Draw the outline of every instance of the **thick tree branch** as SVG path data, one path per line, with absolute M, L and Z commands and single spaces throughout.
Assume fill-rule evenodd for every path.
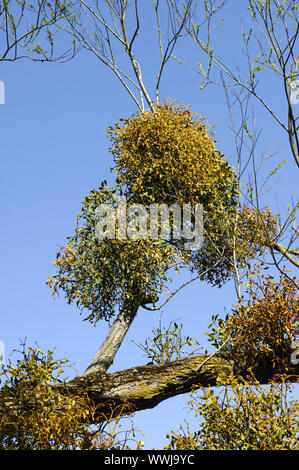
M 218 356 L 200 355 L 195 357 L 179 360 L 163 365 L 149 365 L 136 367 L 109 374 L 105 372 L 97 372 L 84 377 L 77 377 L 67 384 L 68 391 L 75 392 L 81 388 L 87 391 L 95 404 L 100 406 L 101 413 L 112 404 L 116 406 L 121 404 L 129 403 L 135 411 L 150 409 L 167 399 L 178 395 L 191 392 L 194 387 L 203 387 L 216 386 L 220 374 L 229 374 L 234 368 L 234 364 Z M 256 366 L 254 373 L 261 384 L 268 384 L 274 377 L 277 372 L 270 365 L 266 366 L 264 363 Z M 299 365 L 295 365 L 288 374 L 290 381 L 297 382 L 299 375 Z
M 84 377 L 96 372 L 103 372 L 107 371 L 114 361 L 115 356 L 120 347 L 125 336 L 137 314 L 138 308 L 142 305 L 145 309 L 145 304 L 152 303 L 157 299 L 156 295 L 139 295 L 135 294 L 135 299 L 131 299 L 124 303 L 124 305 L 109 331 L 109 332 L 100 348 L 83 374 Z
M 125 336 L 137 313 L 138 308 L 140 304 L 137 301 L 136 303 L 130 302 L 130 304 L 124 306 L 111 327 L 108 334 L 100 348 L 90 364 L 85 371 L 83 375 L 84 376 L 100 371 L 105 371 L 112 365 L 115 356 L 120 347 Z

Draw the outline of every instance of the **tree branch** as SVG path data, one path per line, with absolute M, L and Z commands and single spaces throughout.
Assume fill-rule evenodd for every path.
M 119 349 L 124 338 L 137 313 L 140 303 L 132 303 L 125 305 L 117 317 L 109 331 L 109 332 L 102 345 L 85 371 L 83 375 L 84 376 L 100 371 L 106 371 L 113 363 L 116 354 Z
M 164 365 L 149 365 L 130 368 L 110 374 L 101 371 L 84 377 L 77 377 L 67 384 L 68 392 L 75 393 L 81 388 L 86 390 L 95 404 L 100 406 L 101 413 L 113 403 L 115 407 L 121 404 L 128 403 L 137 411 L 153 408 L 166 399 L 182 394 L 191 392 L 196 387 L 206 387 L 220 385 L 217 381 L 220 374 L 230 374 L 234 368 L 234 364 L 218 356 L 209 355 L 205 354 L 190 358 L 178 360 Z M 261 384 L 266 384 L 275 379 L 275 370 L 271 365 L 267 366 L 261 363 L 254 370 L 255 375 Z M 299 365 L 295 365 L 288 374 L 290 382 L 297 382 L 299 374 Z
M 296 250 L 288 248 L 278 243 L 273 244 L 273 248 L 283 255 L 285 257 L 293 264 L 298 268 L 299 268 L 299 261 L 294 258 L 291 254 L 298 258 L 299 256 L 299 251 L 298 249 Z

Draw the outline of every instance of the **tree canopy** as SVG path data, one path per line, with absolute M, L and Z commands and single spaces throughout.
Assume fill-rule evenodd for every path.
M 191 393 L 190 407 L 201 421 L 195 432 L 188 426 L 168 433 L 168 450 L 198 450 L 299 449 L 299 404 L 289 396 L 292 385 L 298 382 L 299 363 L 298 354 L 299 321 L 298 282 L 292 270 L 298 268 L 296 203 L 283 215 L 269 204 L 262 206 L 255 156 L 257 138 L 254 114 L 251 125 L 248 116 L 248 101 L 255 98 L 287 135 L 294 168 L 298 171 L 298 130 L 293 87 L 297 84 L 299 56 L 294 55 L 298 37 L 298 4 L 291 0 L 247 1 L 251 27 L 242 34 L 248 66 L 248 77 L 224 63 L 213 47 L 212 23 L 229 1 L 210 0 L 198 6 L 196 2 L 167 1 L 163 6 L 156 0 L 152 2 L 160 61 L 157 75 L 152 77 L 152 87 L 146 86 L 137 43 L 143 24 L 142 8 L 137 0 L 131 4 L 125 0 L 98 2 L 73 1 L 65 2 L 39 1 L 29 5 L 25 0 L 13 5 L 8 1 L 0 2 L 0 32 L 6 40 L 0 61 L 12 61 L 26 57 L 35 60 L 60 62 L 73 57 L 83 47 L 115 74 L 137 107 L 136 112 L 108 126 L 111 184 L 104 180 L 87 194 L 75 222 L 74 231 L 57 253 L 54 263 L 56 272 L 46 281 L 54 296 L 62 291 L 68 304 L 75 303 L 87 320 L 94 325 L 109 324 L 109 331 L 100 348 L 84 372 L 72 379 L 60 378 L 65 362 L 53 359 L 53 352 L 24 347 L 16 365 L 2 366 L 0 395 L 0 449 L 112 449 L 139 450 L 145 444 L 128 431 L 122 435 L 119 425 L 123 419 L 135 412 L 152 408 L 168 398 L 184 393 Z M 136 337 L 150 364 L 112 373 L 108 372 L 139 310 L 143 316 L 159 310 L 190 282 L 205 282 L 216 290 L 231 282 L 235 287 L 235 302 L 224 319 L 216 312 L 206 333 L 213 352 L 198 354 L 199 338 L 183 337 L 182 328 L 175 320 L 163 334 L 161 325 L 143 345 Z M 235 164 L 224 154 L 211 124 L 187 105 L 160 95 L 162 77 L 170 59 L 180 67 L 187 64 L 174 55 L 174 49 L 183 40 L 189 41 L 201 51 L 203 61 L 197 64 L 204 92 L 210 86 L 223 88 L 235 143 Z M 283 119 L 258 91 L 258 77 L 269 71 L 280 79 L 287 111 L 287 120 Z M 64 37 L 63 46 L 71 40 L 72 48 L 58 56 L 53 53 L 59 36 Z M 169 287 L 174 277 L 185 273 L 189 276 L 171 293 Z M 287 163 L 283 159 L 265 178 L 269 181 Z M 234 105 L 239 107 L 239 129 L 234 124 Z M 246 181 L 245 171 L 252 162 L 252 173 Z M 256 40 L 253 59 L 250 50 L 254 36 Z M 36 19 L 31 25 L 24 20 L 32 16 Z M 168 24 L 167 33 L 162 28 L 166 17 Z M 255 28 L 260 31 L 262 39 L 254 35 Z M 215 78 L 215 69 L 219 72 L 220 80 Z M 50 50 L 41 45 L 47 41 Z M 186 354 L 185 346 L 193 348 Z M 128 61 L 124 66 L 121 55 Z

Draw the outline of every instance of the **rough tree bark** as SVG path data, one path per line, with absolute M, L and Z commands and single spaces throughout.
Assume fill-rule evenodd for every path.
M 96 372 L 103 372 L 107 371 L 114 361 L 115 356 L 119 349 L 122 343 L 124 338 L 137 314 L 138 310 L 140 306 L 146 308 L 146 304 L 150 304 L 157 300 L 157 296 L 154 294 L 148 294 L 148 295 L 141 293 L 139 288 L 135 285 L 135 291 L 133 288 L 134 295 L 129 296 L 127 301 L 125 301 L 123 306 L 108 333 L 103 343 L 91 362 L 86 369 L 82 376 L 85 377 Z
M 130 404 L 133 411 L 138 411 L 152 408 L 167 399 L 177 395 L 190 392 L 197 387 L 203 387 L 216 386 L 220 374 L 228 374 L 235 369 L 235 364 L 215 355 L 200 355 L 195 357 L 179 360 L 163 365 L 148 365 L 135 367 L 109 374 L 100 369 L 86 376 L 76 377 L 66 385 L 69 392 L 75 393 L 82 388 L 87 391 L 94 404 L 100 406 L 100 413 L 105 414 L 106 409 L 111 413 L 111 404 L 116 407 L 122 404 Z M 266 384 L 275 379 L 277 372 L 271 365 L 261 361 L 253 372 L 261 384 Z M 299 364 L 292 367 L 288 372 L 288 381 L 297 383 L 299 376 Z
M 121 345 L 124 338 L 137 313 L 140 304 L 136 302 L 135 304 L 125 305 L 117 317 L 109 331 L 109 332 L 102 345 L 94 357 L 92 361 L 83 374 L 84 377 L 96 372 L 105 371 L 113 364 L 114 358 Z

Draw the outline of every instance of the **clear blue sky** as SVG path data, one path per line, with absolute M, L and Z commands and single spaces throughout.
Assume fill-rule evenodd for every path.
M 74 222 L 86 194 L 105 179 L 112 180 L 108 169 L 112 162 L 105 130 L 121 118 L 126 118 L 136 111 L 136 106 L 110 71 L 92 55 L 82 51 L 75 59 L 65 64 L 35 63 L 29 61 L 1 62 L 0 79 L 5 83 L 6 103 L 0 106 L 1 152 L 1 182 L 2 220 L 0 236 L 1 244 L 1 320 L 0 339 L 4 342 L 6 360 L 19 345 L 19 340 L 27 339 L 27 344 L 32 346 L 36 343 L 44 350 L 56 348 L 56 358 L 68 358 L 74 367 L 69 376 L 82 373 L 96 352 L 108 331 L 108 326 L 103 322 L 94 327 L 83 321 L 75 305 L 68 306 L 62 295 L 54 300 L 46 283 L 47 278 L 55 272 L 52 264 L 59 246 L 65 243 L 66 237 L 73 234 Z M 173 62 L 166 69 L 161 89 L 161 96 L 175 98 L 191 107 L 193 111 L 203 114 L 214 127 L 220 150 L 234 161 L 234 144 L 221 87 L 199 90 L 200 76 L 190 69 Z M 166 325 L 172 319 L 183 319 L 185 335 L 196 336 L 206 348 L 205 332 L 213 314 L 223 314 L 235 303 L 235 293 L 230 283 L 220 290 L 198 283 L 184 289 L 163 310 L 163 318 Z M 266 197 L 275 210 L 278 201 L 282 208 L 298 196 L 298 173 L 289 150 L 287 137 L 260 107 L 252 100 L 257 118 L 257 126 L 263 130 L 257 152 L 258 158 L 275 142 L 275 153 L 264 169 L 271 170 L 284 158 L 289 162 L 281 171 L 281 179 Z M 162 448 L 166 443 L 165 434 L 180 425 L 186 416 L 185 403 L 190 398 L 186 395 L 168 400 L 154 409 L 138 413 L 134 419 L 136 427 L 143 430 L 146 448 Z M 140 311 L 117 356 L 111 371 L 146 363 L 146 359 L 132 341 L 140 342 L 150 336 L 152 328 L 157 326 L 160 312 Z M 217 45 L 221 54 L 229 60 L 240 56 L 240 17 L 247 18 L 241 2 L 234 2 L 234 6 L 225 10 L 226 22 L 217 32 Z M 146 83 L 151 84 L 156 72 L 153 42 L 148 38 L 146 43 L 140 42 Z M 186 40 L 176 49 L 175 54 L 193 65 L 203 60 L 198 48 Z M 274 82 L 263 83 L 262 91 L 276 109 L 286 115 L 283 99 Z M 142 20 L 147 21 L 146 12 Z

